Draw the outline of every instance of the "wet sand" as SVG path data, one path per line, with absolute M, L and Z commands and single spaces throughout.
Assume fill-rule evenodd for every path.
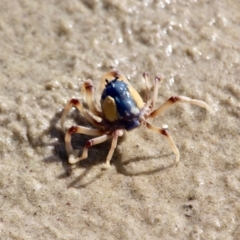
M 239 239 L 240 233 L 240 104 L 240 2 L 235 0 L 207 1 L 134 1 L 32 1 L 25 0 L 13 1 L 1 0 L 0 7 L 0 167 L 1 174 L 0 203 L 0 234 L 2 239 L 187 239 Z M 145 93 L 141 73 L 148 71 L 153 82 L 156 74 L 164 76 L 158 96 L 157 107 L 173 95 L 183 95 L 205 101 L 214 108 L 214 115 L 196 106 L 178 103 L 161 116 L 152 121 L 157 127 L 166 124 L 180 151 L 181 157 L 178 167 L 172 165 L 175 157 L 163 136 L 158 135 L 142 127 L 131 132 L 119 144 L 114 154 L 110 169 L 106 171 L 102 170 L 110 145 L 110 141 L 90 149 L 88 158 L 73 168 L 68 164 L 64 143 L 64 136 L 59 123 L 62 110 L 68 100 L 74 97 L 81 99 L 80 87 L 82 82 L 90 77 L 96 87 L 96 98 L 100 95 L 98 91 L 101 75 L 112 68 L 116 68 L 126 75 L 131 83 L 141 93 Z M 69 127 L 74 124 L 86 124 L 76 111 L 71 111 L 64 126 Z M 74 146 L 81 150 L 89 137 L 77 136 L 73 139 Z

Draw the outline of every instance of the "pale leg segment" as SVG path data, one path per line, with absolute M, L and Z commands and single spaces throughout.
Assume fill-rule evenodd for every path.
M 149 98 L 150 94 L 150 87 L 149 78 L 149 74 L 146 72 L 144 72 L 143 75 L 143 79 L 145 83 L 146 88 L 144 89 L 146 89 L 145 92 L 145 99 L 144 99 L 147 105 L 149 102 L 148 103 L 150 96 Z
M 93 136 L 98 136 L 102 135 L 102 132 L 100 130 L 88 128 L 80 126 L 72 126 L 67 132 L 65 136 L 65 144 L 67 153 L 69 157 L 69 163 L 74 163 L 79 161 L 81 160 L 77 160 L 77 156 L 79 151 L 77 150 L 73 150 L 71 142 L 71 135 L 74 133 L 78 133 Z
M 173 138 L 171 136 L 168 132 L 167 129 L 156 127 L 147 122 L 146 123 L 146 127 L 151 130 L 157 133 L 159 133 L 165 136 L 166 137 L 169 144 L 176 156 L 175 164 L 178 164 L 180 159 L 180 154 L 178 149 L 174 142 Z
M 114 152 L 117 145 L 117 143 L 118 137 L 123 135 L 124 131 L 122 130 L 118 130 L 113 133 L 113 137 L 111 147 L 108 154 L 106 161 L 106 168 L 109 168 L 110 166 L 110 162 L 112 158 Z
M 82 153 L 82 156 L 78 158 L 77 156 L 78 152 L 79 151 L 72 151 L 72 154 L 69 155 L 69 159 L 68 160 L 70 164 L 74 164 L 82 160 L 87 158 L 88 156 L 88 149 L 94 145 L 96 145 L 104 142 L 113 136 L 110 134 L 106 134 L 99 137 L 94 138 L 90 140 L 86 143 Z M 72 148 L 71 146 L 71 148 L 70 151 Z
M 158 96 L 159 84 L 161 82 L 161 78 L 157 76 L 155 78 L 155 82 L 154 86 L 153 95 L 151 102 L 151 109 L 155 107 L 155 104 Z
M 64 123 L 67 115 L 73 106 L 77 108 L 84 118 L 90 123 L 95 126 L 99 125 L 98 124 L 98 123 L 85 109 L 79 101 L 80 100 L 75 99 L 71 99 L 66 105 L 62 114 L 60 121 L 61 127 L 63 131 L 64 129 Z
M 188 103 L 191 104 L 196 105 L 200 107 L 204 108 L 211 112 L 213 112 L 213 109 L 205 102 L 200 100 L 194 99 L 188 98 L 190 97 L 180 96 L 174 96 L 170 98 L 163 104 L 158 108 L 152 112 L 151 111 L 150 115 L 146 117 L 148 118 L 152 118 L 157 116 L 161 114 L 167 110 L 170 106 L 179 101 L 180 102 Z
M 100 116 L 101 112 L 97 110 L 97 108 L 94 102 L 94 100 L 93 95 L 94 91 L 93 87 L 92 82 L 91 80 L 89 80 L 85 81 L 82 85 L 81 90 L 83 94 L 84 92 L 84 94 L 86 98 L 86 102 L 90 111 L 95 115 L 98 116 Z

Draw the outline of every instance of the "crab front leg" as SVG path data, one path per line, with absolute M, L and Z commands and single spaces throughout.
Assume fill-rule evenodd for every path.
M 75 133 L 86 134 L 84 135 L 95 136 L 99 136 L 103 134 L 103 132 L 97 129 L 94 129 L 81 126 L 71 126 L 66 133 L 65 138 L 65 145 L 68 156 L 69 155 L 74 152 L 74 151 L 71 144 L 71 135 Z M 75 152 L 77 152 L 76 150 Z
M 88 156 L 88 152 L 89 148 L 93 146 L 104 142 L 113 137 L 111 147 L 108 154 L 106 161 L 106 168 L 109 168 L 111 159 L 117 144 L 117 141 L 118 137 L 123 135 L 123 130 L 117 130 L 113 133 L 105 134 L 101 136 L 102 132 L 96 129 L 92 129 L 79 126 L 74 126 L 70 128 L 66 134 L 65 139 L 66 147 L 69 158 L 68 160 L 70 164 L 74 164 L 78 162 L 87 158 Z M 71 135 L 74 133 L 80 133 L 93 136 L 100 136 L 87 141 L 83 150 L 82 155 L 81 157 L 77 157 L 79 152 L 80 151 L 74 150 L 73 149 L 71 143 Z
M 78 162 L 87 158 L 88 156 L 88 152 L 89 148 L 93 146 L 104 142 L 111 138 L 112 136 L 108 134 L 106 134 L 101 136 L 100 136 L 87 141 L 83 150 L 82 155 L 81 157 L 77 157 L 76 155 L 78 152 L 79 151 L 75 152 L 74 150 L 73 154 L 70 154 L 68 160 L 70 164 L 74 164 Z
M 86 81 L 82 84 L 81 89 L 82 93 L 85 94 L 86 102 L 90 111 L 95 115 L 97 116 L 101 116 L 101 113 L 97 108 L 96 104 L 95 104 L 93 96 L 94 92 L 93 85 L 91 80 L 88 80 Z
M 69 156 L 68 161 L 70 164 L 74 164 L 88 157 L 88 149 L 92 146 L 104 142 L 113 136 L 111 134 L 107 134 L 101 135 L 104 133 L 100 131 L 100 130 L 88 128 L 80 126 L 74 126 L 70 128 L 69 129 L 65 136 L 65 140 L 66 148 L 68 156 Z M 71 135 L 75 133 L 79 133 L 88 135 L 93 136 L 100 136 L 87 141 L 83 150 L 82 155 L 81 157 L 78 157 L 79 150 L 73 150 L 71 143 Z
M 103 134 L 103 132 L 97 129 L 93 129 L 80 126 L 72 126 L 67 132 L 65 136 L 65 143 L 66 149 L 68 156 L 68 161 L 70 164 L 74 164 L 88 157 L 88 148 L 92 146 L 93 145 L 95 145 L 105 141 L 109 138 L 111 138 L 106 135 L 101 136 Z M 87 135 L 92 136 L 100 136 L 100 137 L 87 141 L 86 145 L 85 146 L 81 157 L 79 159 L 78 156 L 79 151 L 77 150 L 73 150 L 71 142 L 71 137 L 73 133 L 78 133 Z
M 60 120 L 61 127 L 64 131 L 64 123 L 67 115 L 73 106 L 79 110 L 79 111 L 86 120 L 93 125 L 96 126 L 98 125 L 98 123 L 85 109 L 78 99 L 71 99 L 66 105 L 64 109 Z
M 204 108 L 211 112 L 213 112 L 212 108 L 205 102 L 200 100 L 194 99 L 188 97 L 182 96 L 173 96 L 170 98 L 163 104 L 158 108 L 150 113 L 147 117 L 148 118 L 152 118 L 157 116 L 161 114 L 167 110 L 170 106 L 177 102 L 183 102 L 199 106 L 200 107 Z
M 180 159 L 180 154 L 178 149 L 174 142 L 173 138 L 171 136 L 168 132 L 166 128 L 164 128 L 156 127 L 147 122 L 145 123 L 147 128 L 157 133 L 159 133 L 165 136 L 166 137 L 169 144 L 176 156 L 175 164 L 178 164 Z

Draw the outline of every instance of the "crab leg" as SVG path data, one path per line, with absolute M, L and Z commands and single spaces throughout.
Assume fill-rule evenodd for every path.
M 150 92 L 150 87 L 149 78 L 149 74 L 146 72 L 144 72 L 143 75 L 143 79 L 145 83 L 146 86 L 145 91 L 145 99 L 144 99 L 146 103 L 147 104 L 148 104 Z
M 106 161 L 106 167 L 109 168 L 110 166 L 110 162 L 112 158 L 114 152 L 117 145 L 117 141 L 119 136 L 122 136 L 124 132 L 122 130 L 118 130 L 113 133 L 113 137 L 111 147 L 108 154 Z
M 163 104 L 158 108 L 150 113 L 148 117 L 146 118 L 152 118 L 157 116 L 161 114 L 167 110 L 170 106 L 179 101 L 179 102 L 183 102 L 188 103 L 199 106 L 200 107 L 204 108 L 211 112 L 213 111 L 211 107 L 205 102 L 200 100 L 192 99 L 188 97 L 182 96 L 173 96 L 170 98 Z
M 94 115 L 99 116 L 101 115 L 101 113 L 97 108 L 94 102 L 94 100 L 93 95 L 94 91 L 93 87 L 92 82 L 91 80 L 88 80 L 86 81 L 82 84 L 81 89 L 82 93 L 85 94 L 86 100 L 87 106 L 88 104 L 89 109 Z
M 68 160 L 70 164 L 74 164 L 82 160 L 87 158 L 88 156 L 88 149 L 94 145 L 96 145 L 102 143 L 106 141 L 113 136 L 111 135 L 113 134 L 106 134 L 99 137 L 97 137 L 87 141 L 83 150 L 82 155 L 82 156 L 78 158 L 76 155 L 78 154 L 78 151 L 72 151 L 73 154 L 70 154 Z M 70 148 L 69 150 L 71 150 Z
M 173 152 L 175 153 L 176 157 L 175 163 L 178 164 L 180 159 L 180 154 L 178 149 L 174 142 L 173 138 L 171 136 L 168 132 L 166 128 L 162 128 L 156 127 L 147 122 L 146 123 L 146 127 L 151 130 L 157 133 L 159 133 L 165 136 L 166 137 L 169 144 L 172 149 Z
M 151 109 L 155 107 L 155 104 L 158 96 L 159 84 L 161 82 L 161 78 L 157 76 L 155 78 L 155 82 L 154 86 L 153 95 L 151 102 Z
M 97 129 L 94 129 L 81 126 L 73 126 L 67 130 L 65 137 L 65 143 L 67 154 L 69 155 L 74 151 L 71 144 L 71 135 L 75 133 L 86 134 L 84 135 L 95 136 L 99 136 L 103 134 L 103 132 Z
M 76 107 L 83 116 L 88 122 L 95 126 L 98 126 L 98 122 L 88 113 L 80 102 L 79 100 L 75 99 L 71 99 L 66 105 L 63 112 L 60 121 L 61 127 L 64 131 L 64 123 L 67 115 L 73 106 Z

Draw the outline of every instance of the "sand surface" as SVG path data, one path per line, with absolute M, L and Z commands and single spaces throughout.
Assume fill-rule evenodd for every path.
M 240 4 L 239 0 L 186 1 L 160 1 L 156 0 L 134 1 L 103 0 L 39 1 L 21 0 L 15 1 L 1 0 L 0 5 L 0 201 L 0 239 L 186 239 L 240 239 L 240 39 Z M 173 95 L 182 95 L 203 100 L 213 107 L 215 114 L 211 114 L 204 109 L 186 104 L 177 104 L 161 116 L 151 121 L 158 126 L 167 125 L 181 153 L 181 163 L 172 167 L 175 157 L 164 138 L 142 127 L 127 134 L 126 139 L 117 146 L 109 171 L 102 170 L 110 146 L 108 142 L 92 148 L 89 153 L 89 158 L 73 168 L 69 166 L 64 145 L 64 136 L 59 123 L 62 110 L 69 99 L 76 97 L 82 100 L 80 89 L 81 83 L 90 77 L 98 90 L 101 75 L 113 67 L 122 71 L 141 94 L 145 91 L 141 73 L 148 71 L 153 81 L 156 74 L 165 76 L 158 95 L 157 106 Z M 71 111 L 64 126 L 69 127 L 73 124 L 87 124 L 75 111 Z M 80 151 L 88 137 L 79 135 L 73 142 Z M 97 100 L 101 94 L 97 91 Z

